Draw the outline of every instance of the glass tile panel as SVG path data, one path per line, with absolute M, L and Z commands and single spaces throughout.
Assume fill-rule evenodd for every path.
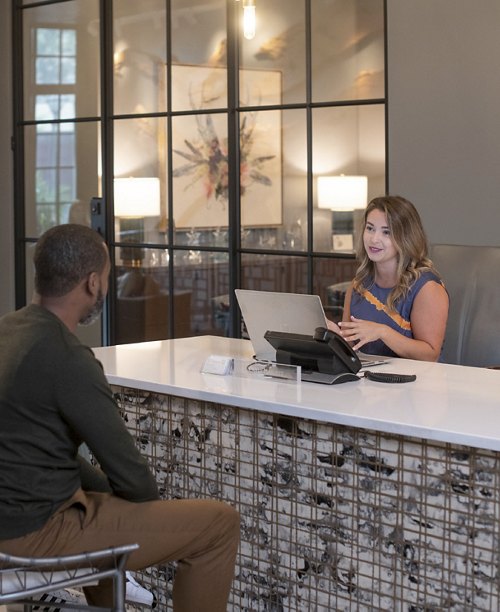
M 242 207 L 242 218 L 241 239 L 243 247 L 285 250 L 303 250 L 307 248 L 307 163 L 306 114 L 305 110 L 278 110 L 241 113 L 242 166 L 241 177 Z
M 175 226 L 177 230 L 181 229 L 195 233 L 227 227 L 228 223 L 228 171 L 227 148 L 227 113 L 219 114 L 200 114 L 174 117 L 172 123 L 173 153 L 173 202 Z M 193 237 L 192 245 L 198 244 L 199 237 Z
M 174 64 L 171 72 L 172 84 L 172 111 L 192 111 L 218 109 L 227 107 L 227 71 L 225 67 L 219 67 L 198 65 L 198 66 Z
M 113 22 L 114 107 L 115 114 L 137 114 L 166 111 L 166 17 L 165 0 L 149 0 L 138 2 L 134 0 L 113 0 Z
M 168 280 L 168 263 L 163 250 L 153 249 L 142 249 L 135 247 L 123 247 L 115 249 L 116 268 L 116 303 L 114 331 L 116 344 L 169 339 L 170 300 Z
M 75 222 L 90 225 L 90 201 L 92 197 L 100 195 L 99 162 L 99 124 L 95 122 L 72 123 L 28 126 L 24 127 L 25 141 L 25 162 L 26 236 L 37 237 L 51 226 L 69 222 Z
M 384 98 L 384 0 L 314 0 L 311 4 L 312 30 L 311 42 L 312 52 L 312 102 Z
M 94 117 L 98 115 L 100 106 L 99 93 L 100 87 L 99 0 L 71 0 L 67 2 L 42 5 L 27 8 L 23 11 L 24 103 L 24 120 L 86 117 Z M 73 101 L 70 105 L 64 96 L 71 96 Z
M 240 181 L 242 224 L 246 226 L 265 225 L 265 226 L 282 224 L 282 177 L 281 118 L 282 112 L 277 110 L 242 113 L 240 120 Z
M 166 218 L 167 212 L 166 197 L 165 120 L 148 117 L 116 120 L 114 128 L 115 164 L 114 214 L 117 221 L 115 227 L 116 239 L 121 242 L 165 244 L 166 238 Z
M 242 254 L 241 284 L 242 288 L 263 291 L 274 291 L 296 293 L 307 293 L 307 258 L 281 255 Z
M 180 326 L 178 332 L 185 336 L 194 335 L 228 335 L 229 325 L 228 311 L 229 307 L 229 270 L 227 254 L 198 251 L 194 250 L 187 251 L 176 251 L 174 269 L 175 287 L 174 301 L 178 301 L 179 315 L 176 324 Z M 189 322 L 184 318 L 189 311 Z
M 219 0 L 205 0 L 201 2 L 197 0 L 171 0 L 172 30 L 172 55 L 174 64 L 186 65 L 220 67 L 225 68 L 227 64 L 226 55 L 227 20 L 226 15 L 226 3 Z
M 335 322 L 342 320 L 343 304 L 346 291 L 355 274 L 358 264 L 354 256 L 347 258 L 336 258 L 316 257 L 313 261 L 313 293 L 320 296 L 327 318 Z
M 314 228 L 314 251 L 352 251 L 356 243 L 357 231 L 357 219 L 360 211 L 346 210 L 339 210 L 333 202 L 322 202 L 318 195 L 318 177 L 343 176 L 367 177 L 367 194 L 360 206 L 364 207 L 370 199 L 385 192 L 385 118 L 383 105 L 364 105 L 313 109 L 313 133 L 314 205 L 313 210 Z
M 305 8 L 303 0 L 275 0 L 271 2 L 262 2 L 256 1 L 255 6 L 256 25 L 254 37 L 249 40 L 243 36 L 243 2 L 238 3 L 238 16 L 240 44 L 240 105 L 245 106 L 255 104 L 259 105 L 284 103 L 288 104 L 304 102 L 306 98 L 305 77 Z M 272 95 L 268 84 L 262 89 L 260 98 L 250 97 L 246 88 L 246 82 L 249 76 L 264 83 L 267 75 L 277 71 L 281 77 L 279 99 Z

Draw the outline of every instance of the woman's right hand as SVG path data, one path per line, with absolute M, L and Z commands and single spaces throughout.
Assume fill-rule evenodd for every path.
M 327 319 L 327 326 L 328 330 L 332 331 L 340 335 L 341 335 L 341 331 L 339 326 L 335 323 L 334 322 Z

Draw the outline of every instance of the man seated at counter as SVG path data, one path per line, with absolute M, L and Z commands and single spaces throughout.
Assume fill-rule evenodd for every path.
M 329 322 L 329 328 L 339 333 L 352 344 L 354 350 L 362 349 L 365 353 L 432 361 L 439 360 L 444 339 L 448 315 L 449 299 L 443 283 L 428 256 L 428 243 L 418 212 L 412 203 L 398 195 L 374 198 L 368 205 L 364 213 L 363 224 L 357 251 L 360 264 L 354 279 L 346 294 L 341 323 Z
M 75 333 L 78 324 L 88 324 L 100 314 L 107 290 L 110 262 L 107 248 L 99 233 L 83 225 L 69 224 L 51 228 L 39 239 L 34 253 L 35 275 L 35 296 L 31 305 L 0 318 L 0 531 L 0 551 L 15 555 L 43 557 L 78 553 L 136 542 L 140 548 L 130 556 L 127 569 L 136 570 L 174 560 L 178 561 L 173 591 L 174 610 L 225 612 L 233 575 L 239 536 L 239 515 L 230 505 L 213 500 L 159 500 L 155 478 L 124 425 L 101 366 L 91 349 L 80 343 Z M 112 606 L 112 583 L 108 580 L 84 590 L 87 600 L 91 605 Z M 81 463 L 77 449 L 85 442 L 103 470 Z M 95 490 L 84 490 L 84 484 L 96 483 Z

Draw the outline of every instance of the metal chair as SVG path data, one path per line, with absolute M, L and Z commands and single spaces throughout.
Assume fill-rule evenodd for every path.
M 56 603 L 52 605 L 48 602 L 38 599 L 42 594 L 64 588 L 86 586 L 90 586 L 105 578 L 113 578 L 114 608 L 105 608 L 87 605 L 84 610 L 111 610 L 115 612 L 125 612 L 125 566 L 129 555 L 139 547 L 136 543 L 91 552 L 48 558 L 34 558 L 14 556 L 0 552 L 0 605 L 9 604 L 14 602 L 23 604 L 25 612 L 32 610 L 34 606 L 40 606 L 44 609 L 54 608 L 82 609 L 82 605 Z

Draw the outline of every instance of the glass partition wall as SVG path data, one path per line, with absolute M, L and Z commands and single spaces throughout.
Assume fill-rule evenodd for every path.
M 53 225 L 70 222 L 92 225 L 106 236 L 113 264 L 106 317 L 90 344 L 131 342 L 206 334 L 240 336 L 241 324 L 233 288 L 318 293 L 333 320 L 341 316 L 344 283 L 352 278 L 356 265 L 354 254 L 358 221 L 369 199 L 385 192 L 385 0 L 141 0 L 74 0 L 35 2 L 13 1 L 16 73 L 23 76 L 15 82 L 15 144 L 18 307 L 30 299 L 32 288 L 32 247 L 41 233 Z

